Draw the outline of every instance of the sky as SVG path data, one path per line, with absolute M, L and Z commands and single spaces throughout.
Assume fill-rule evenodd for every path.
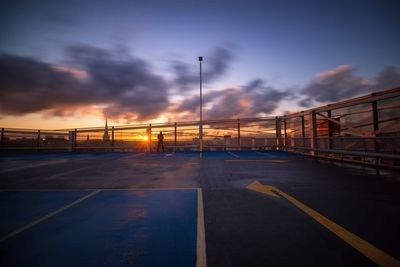
M 74 0 L 44 1 L 16 0 L 0 3 L 0 123 L 0 127 L 53 129 L 102 126 L 106 117 L 110 125 L 193 120 L 199 120 L 199 67 L 198 56 L 202 56 L 204 119 L 237 118 L 277 115 L 305 109 L 372 92 L 400 86 L 400 53 L 398 48 L 400 41 L 400 2 L 387 0 L 311 1 L 217 1 L 182 1 Z

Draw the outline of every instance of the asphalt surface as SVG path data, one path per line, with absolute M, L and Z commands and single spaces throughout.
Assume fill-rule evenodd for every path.
M 196 152 L 155 154 L 137 153 L 116 153 L 0 154 L 0 212 L 2 216 L 0 223 L 0 238 L 21 227 L 97 190 L 101 191 L 77 204 L 27 229 L 0 243 L 0 266 L 54 266 L 59 258 L 73 266 L 195 266 L 196 248 L 197 193 L 196 188 L 202 188 L 204 213 L 207 266 L 377 266 L 372 261 L 283 197 L 275 197 L 250 190 L 245 187 L 255 181 L 278 188 L 394 258 L 400 259 L 400 213 L 400 178 L 398 174 L 375 175 L 370 171 L 358 168 L 349 168 L 310 160 L 298 155 L 281 152 L 241 151 L 226 152 L 207 152 L 200 155 Z M 144 207 L 152 212 L 143 212 Z

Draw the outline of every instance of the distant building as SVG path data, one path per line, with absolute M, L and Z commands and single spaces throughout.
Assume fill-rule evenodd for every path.
M 43 144 L 47 146 L 61 146 L 59 147 L 66 146 L 68 144 L 68 140 L 63 137 L 51 136 L 45 136 L 45 138 L 43 140 Z
M 108 132 L 108 129 L 107 120 L 106 118 L 105 128 L 103 136 L 103 141 L 109 141 L 110 139 Z

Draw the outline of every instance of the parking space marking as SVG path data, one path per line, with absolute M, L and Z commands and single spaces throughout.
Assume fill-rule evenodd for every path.
M 230 151 L 227 151 L 227 153 L 228 153 L 236 158 L 238 158 L 240 157 L 236 154 Z
M 290 161 L 287 160 L 271 160 L 255 159 L 243 159 L 235 160 L 237 159 L 232 159 L 230 160 L 228 159 L 223 161 L 228 162 L 264 162 L 281 163 L 286 163 Z
M 206 246 L 205 235 L 204 214 L 203 204 L 202 189 L 198 187 L 197 192 L 197 204 L 198 202 L 197 209 L 197 245 L 196 266 L 199 267 L 206 267 Z
M 60 188 L 60 189 L 56 188 L 30 189 L 12 189 L 14 188 L 8 189 L 0 189 L 0 192 L 63 192 L 84 191 L 120 191 L 139 190 L 149 190 L 147 191 L 154 190 L 196 190 L 199 188 L 197 187 L 173 187 L 155 188 L 157 187 L 151 188 L 147 187 L 145 188 L 137 187 L 133 187 L 131 188 L 70 188 L 64 189 Z
M 400 261 L 376 247 L 370 243 L 342 227 L 334 222 L 301 202 L 293 197 L 274 186 L 268 185 L 264 185 L 257 181 L 256 181 L 247 186 L 248 190 L 249 189 L 276 197 L 282 197 L 286 199 L 333 233 L 379 266 L 386 267 L 400 267 Z
M 267 154 L 268 153 L 257 152 L 259 151 L 254 151 L 255 153 L 261 155 L 266 156 Z
M 36 189 L 18 188 L 6 188 L 4 189 L 0 189 L 0 192 L 66 192 L 83 191 L 87 191 L 104 190 L 102 189 L 92 189 L 90 188 L 82 189 L 76 188 L 78 189 L 63 189 L 51 188 L 45 189 L 47 188 L 39 189 L 41 188 Z
M 92 166 L 86 166 L 84 167 L 78 168 L 68 171 L 55 174 L 48 177 L 44 178 L 44 180 L 50 180 L 60 177 L 64 175 L 70 174 L 80 171 L 94 167 Z
M 139 153 L 132 156 L 133 157 L 138 157 L 146 154 L 144 153 Z
M 33 168 L 41 167 L 45 166 L 58 164 L 67 162 L 67 160 L 65 159 L 60 159 L 62 160 L 58 160 L 47 162 L 35 163 L 28 165 L 16 167 L 11 168 L 0 171 L 0 173 L 3 173 L 17 171 Z
M 76 205 L 93 196 L 101 191 L 102 190 L 97 190 L 65 206 L 38 219 L 14 231 L 13 231 L 2 237 L 0 237 L 0 242 L 3 242 L 10 238 L 11 238 L 20 233 L 44 221 L 68 209 Z

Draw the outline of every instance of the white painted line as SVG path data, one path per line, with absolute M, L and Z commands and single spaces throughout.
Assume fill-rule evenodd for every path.
M 55 188 L 43 189 L 12 189 L 0 189 L 0 192 L 66 192 L 87 191 L 94 191 L 98 190 L 103 191 L 118 191 L 145 190 L 149 190 L 147 191 L 156 190 L 188 190 L 196 190 L 199 188 L 195 187 L 184 187 L 178 188 L 180 187 L 162 188 L 144 188 L 137 187 L 133 188 L 80 188 L 76 188 L 64 189 L 60 188 L 60 189 Z
M 0 189 L 0 192 L 69 192 L 84 191 L 88 191 L 99 190 L 97 189 L 52 189 L 54 188 L 46 189 L 30 189 L 23 188 L 19 189 Z
M 61 160 L 46 162 L 39 163 L 27 165 L 11 168 L 4 170 L 0 171 L 0 173 L 2 173 L 16 171 L 27 169 L 40 167 L 45 166 L 58 164 L 63 163 L 68 161 L 65 159 L 63 159 Z
M 203 204 L 202 189 L 198 187 L 197 192 L 197 204 L 198 202 L 197 209 L 197 246 L 196 263 L 196 267 L 205 267 L 207 266 L 206 259 L 206 249 L 205 234 L 204 215 Z
M 140 153 L 132 155 L 132 157 L 136 157 L 144 155 L 146 153 Z M 128 156 L 128 158 L 129 158 L 129 157 Z
M 44 178 L 44 180 L 51 180 L 59 177 L 62 176 L 76 172 L 86 169 L 93 167 L 94 166 L 86 166 L 84 167 L 78 168 L 73 170 L 60 173 L 58 173 L 54 175 Z
M 230 151 L 228 151 L 226 152 L 233 156 L 237 158 L 238 158 L 240 157 L 236 154 Z
M 60 213 L 67 209 L 68 209 L 74 206 L 91 197 L 101 191 L 102 190 L 97 190 L 63 207 L 55 211 L 48 214 L 43 217 L 28 224 L 2 237 L 0 237 L 0 242 L 3 242 L 12 237 L 36 225 Z

